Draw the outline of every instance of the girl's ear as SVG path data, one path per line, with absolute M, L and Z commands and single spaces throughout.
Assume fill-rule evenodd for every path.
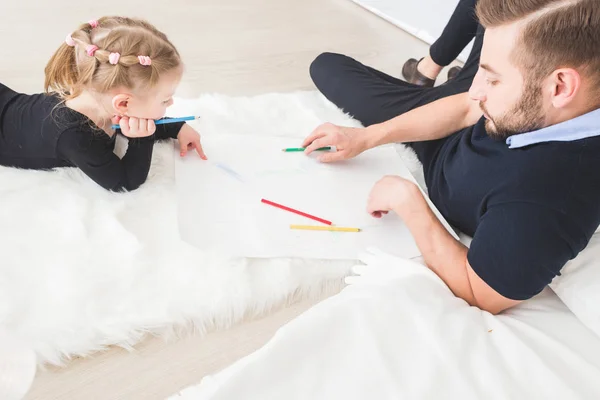
M 119 94 L 115 96 L 114 96 L 112 100 L 112 106 L 116 114 L 122 116 L 127 115 L 129 108 L 129 106 L 130 96 L 126 94 Z

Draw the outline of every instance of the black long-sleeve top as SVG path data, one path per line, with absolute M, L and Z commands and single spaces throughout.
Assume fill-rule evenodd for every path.
M 128 139 L 128 150 L 121 159 L 114 152 L 116 135 L 110 136 L 96 126 L 84 115 L 65 106 L 57 96 L 45 94 L 30 95 L 18 93 L 0 83 L 0 165 L 19 168 L 41 170 L 62 167 L 78 167 L 99 185 L 111 191 L 135 190 L 146 180 L 150 166 L 154 141 L 176 137 L 184 123 L 160 124 L 152 136 L 141 138 Z

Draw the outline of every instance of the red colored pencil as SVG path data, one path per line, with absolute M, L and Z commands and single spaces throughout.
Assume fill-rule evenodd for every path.
M 306 217 L 325 224 L 328 225 L 332 225 L 332 222 L 324 219 L 319 218 L 315 216 L 299 211 L 271 201 L 265 199 L 261 199 L 261 202 L 293 213 Z

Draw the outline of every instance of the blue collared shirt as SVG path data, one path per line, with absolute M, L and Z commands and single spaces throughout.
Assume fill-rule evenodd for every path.
M 554 125 L 535 131 L 525 133 L 512 136 L 505 140 L 510 149 L 519 148 L 539 143 L 554 141 L 573 141 L 595 136 L 600 136 L 600 108 L 593 111 L 573 119 Z

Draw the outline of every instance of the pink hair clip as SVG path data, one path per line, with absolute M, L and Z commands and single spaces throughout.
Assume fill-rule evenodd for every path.
M 66 37 L 65 42 L 68 46 L 73 47 L 74 47 L 76 43 L 75 42 L 70 33 Z
M 95 53 L 99 48 L 95 45 L 89 45 L 87 46 L 86 47 L 86 53 L 89 55 L 87 56 L 93 57 Z
M 151 65 L 151 61 L 150 57 L 146 56 L 138 56 L 139 63 L 144 66 L 149 66 Z
M 92 20 L 88 21 L 88 24 L 93 28 L 91 29 L 97 28 L 99 24 L 97 20 Z
M 109 58 L 109 63 L 113 65 L 116 65 L 118 62 L 120 58 L 120 54 L 118 53 L 110 53 Z

